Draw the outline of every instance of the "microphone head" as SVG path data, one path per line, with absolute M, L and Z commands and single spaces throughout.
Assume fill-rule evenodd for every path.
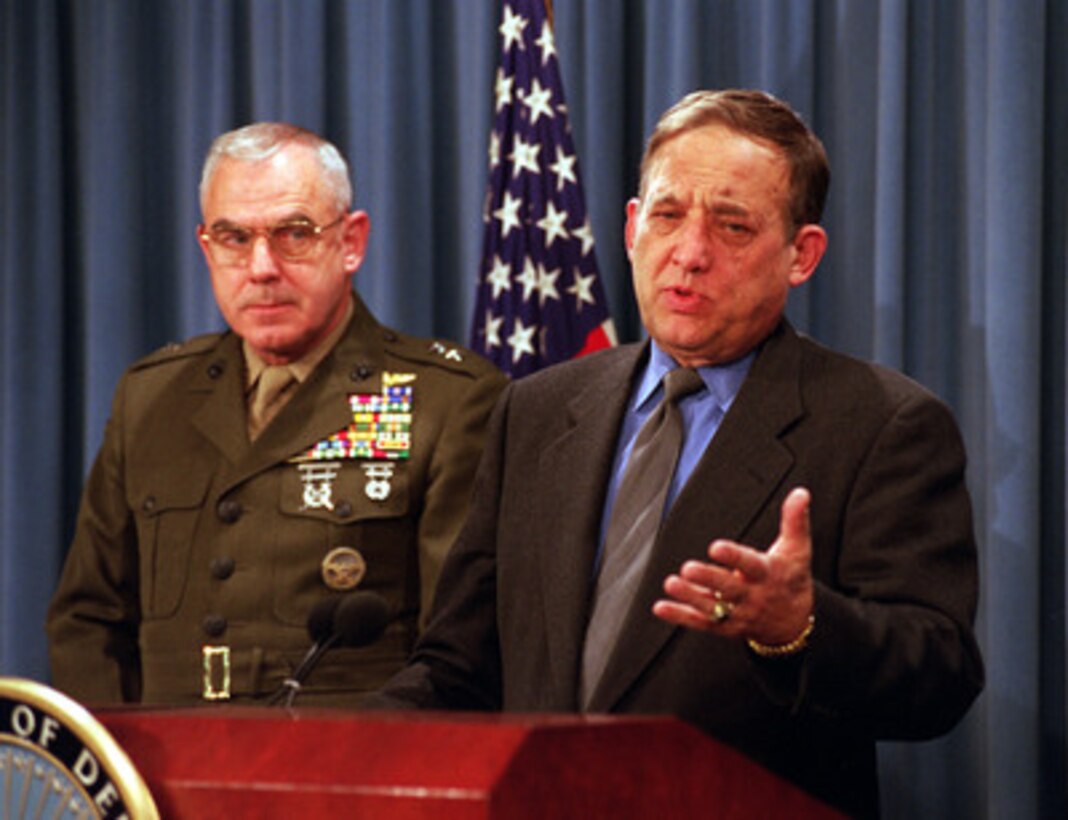
M 316 643 L 326 640 L 335 630 L 336 614 L 343 599 L 339 596 L 333 596 L 317 601 L 310 611 L 307 622 L 307 630 L 312 641 Z
M 391 617 L 389 604 L 380 594 L 364 591 L 350 594 L 343 598 L 333 619 L 333 629 L 337 636 L 337 644 L 341 646 L 357 647 L 371 644 L 380 637 Z

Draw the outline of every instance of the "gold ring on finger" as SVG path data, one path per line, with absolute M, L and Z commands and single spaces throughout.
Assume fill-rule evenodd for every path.
M 708 617 L 711 622 L 718 625 L 725 623 L 730 619 L 734 606 L 729 602 L 722 600 L 722 594 L 717 594 L 717 599 Z

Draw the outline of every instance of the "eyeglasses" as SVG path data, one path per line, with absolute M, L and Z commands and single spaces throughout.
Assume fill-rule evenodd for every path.
M 215 261 L 220 264 L 233 265 L 244 263 L 250 256 L 257 237 L 264 236 L 273 254 L 287 261 L 304 260 L 316 251 L 323 232 L 340 224 L 344 218 L 344 213 L 328 225 L 319 226 L 307 219 L 294 219 L 267 228 L 253 229 L 236 225 L 222 224 L 207 228 L 201 226 L 200 237 L 208 243 Z

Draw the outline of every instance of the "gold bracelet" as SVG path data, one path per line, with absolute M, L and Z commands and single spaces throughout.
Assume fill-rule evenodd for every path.
M 747 639 L 748 646 L 754 653 L 762 657 L 769 658 L 781 657 L 794 654 L 801 651 L 807 646 L 808 640 L 814 629 L 815 619 L 814 614 L 809 616 L 808 622 L 800 634 L 795 638 L 787 643 L 776 645 L 768 645 L 762 644 L 752 639 Z

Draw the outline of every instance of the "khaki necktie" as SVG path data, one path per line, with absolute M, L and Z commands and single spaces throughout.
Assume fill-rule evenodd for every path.
M 602 562 L 597 578 L 591 617 L 586 633 L 580 689 L 581 702 L 587 706 L 618 638 L 620 629 L 648 560 L 662 519 L 668 490 L 676 466 L 683 437 L 683 425 L 677 402 L 682 398 L 701 389 L 703 385 L 700 375 L 693 368 L 677 368 L 664 377 L 665 397 L 640 430 L 625 469 L 607 527 Z
M 287 366 L 267 366 L 260 374 L 250 402 L 248 417 L 249 437 L 254 441 L 284 405 L 283 396 L 296 378 Z

